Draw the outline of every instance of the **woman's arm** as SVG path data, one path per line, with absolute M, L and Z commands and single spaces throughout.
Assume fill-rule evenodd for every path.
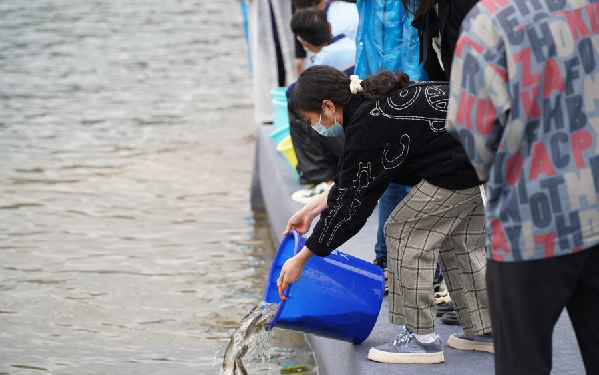
M 286 289 L 289 285 L 296 282 L 300 279 L 304 266 L 309 259 L 314 255 L 305 245 L 298 254 L 291 258 L 286 261 L 281 270 L 280 276 L 277 281 L 277 285 L 282 286 L 282 289 Z
M 328 194 L 332 185 L 331 185 L 323 193 L 314 198 L 289 219 L 284 235 L 288 234 L 290 230 L 295 229 L 301 234 L 305 234 L 310 228 L 312 220 L 322 212 L 327 206 L 327 202 Z M 305 263 L 314 255 L 305 245 L 298 254 L 287 260 L 282 268 L 277 284 L 281 286 L 284 290 L 291 284 L 298 281 L 300 279 Z
M 291 217 L 288 222 L 283 235 L 287 235 L 290 230 L 297 230 L 300 234 L 304 234 L 308 232 L 310 228 L 312 220 L 322 212 L 327 206 L 327 200 L 330 189 L 332 185 L 330 185 L 323 193 L 315 197 L 300 210 Z

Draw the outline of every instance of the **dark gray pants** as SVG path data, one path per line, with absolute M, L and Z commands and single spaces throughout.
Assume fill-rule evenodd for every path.
M 557 321 L 565 306 L 568 312 L 577 338 L 587 374 L 599 374 L 599 245 L 575 254 L 540 260 L 520 262 L 499 262 L 488 260 L 487 266 L 488 292 L 490 303 L 494 340 L 496 374 L 517 375 L 549 374 L 552 367 L 552 332 Z

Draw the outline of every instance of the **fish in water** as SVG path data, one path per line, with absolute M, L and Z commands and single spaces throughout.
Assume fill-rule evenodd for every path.
M 259 344 L 257 339 L 261 334 L 265 333 L 267 328 L 277 311 L 278 304 L 274 303 L 267 303 L 263 302 L 252 309 L 241 321 L 239 325 L 233 333 L 225 352 L 221 375 L 249 375 L 243 363 L 243 361 L 248 353 L 255 351 L 257 345 Z

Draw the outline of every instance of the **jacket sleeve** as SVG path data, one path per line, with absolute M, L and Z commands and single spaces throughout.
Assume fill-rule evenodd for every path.
M 341 158 L 339 175 L 329 193 L 328 200 L 328 206 L 321 214 L 319 219 L 305 245 L 315 254 L 321 256 L 326 256 L 336 249 L 360 231 L 375 208 L 378 200 L 394 177 L 403 160 L 399 161 L 395 158 L 396 163 L 392 165 L 385 165 L 385 161 L 389 161 L 388 155 L 399 155 L 403 150 L 398 151 L 395 146 L 388 144 L 385 148 L 368 150 L 361 149 L 345 151 Z
M 503 133 L 507 114 L 510 109 L 510 100 L 508 86 L 508 74 L 505 51 L 505 46 L 500 35 L 492 35 L 484 38 L 478 37 L 482 34 L 478 29 L 487 17 L 477 17 L 480 12 L 472 12 L 464 22 L 464 30 L 456 45 L 451 76 L 451 87 L 446 129 L 461 142 L 481 181 L 486 181 Z M 497 33 L 499 28 L 487 28 Z M 493 41 L 492 45 L 487 43 Z

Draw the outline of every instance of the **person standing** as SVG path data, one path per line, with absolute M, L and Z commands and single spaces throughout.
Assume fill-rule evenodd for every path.
M 412 24 L 418 31 L 420 42 L 420 58 L 423 63 L 424 69 L 428 74 L 431 80 L 440 81 L 449 80 L 451 72 L 452 60 L 462 21 L 478 0 L 401 0 L 406 12 L 414 16 Z
M 488 285 L 495 346 L 495 368 L 497 374 L 549 374 L 552 366 L 552 332 L 564 307 L 570 316 L 587 373 L 599 375 L 599 200 L 599 2 L 589 0 L 573 2 L 562 0 L 549 1 L 481 0 L 464 20 L 463 30 L 455 49 L 447 127 L 462 143 L 480 178 L 487 181 L 487 198 L 486 215 L 487 229 Z
M 400 70 L 407 74 L 412 81 L 427 81 L 428 77 L 419 61 L 418 51 L 419 47 L 418 32 L 411 25 L 412 17 L 405 11 L 401 2 L 390 0 L 360 0 L 356 3 L 359 15 L 358 33 L 356 39 L 356 55 L 355 74 L 361 77 L 366 77 L 374 74 L 382 69 L 391 71 Z M 386 190 L 380 198 L 378 204 L 378 226 L 374 251 L 375 255 L 373 262 L 383 269 L 385 276 L 385 290 L 388 291 L 387 248 L 384 231 L 384 225 L 389 216 L 402 199 L 409 193 L 410 188 L 391 182 Z
M 457 42 L 462 21 L 478 0 L 400 0 L 406 13 L 414 17 L 411 24 L 417 31 L 419 39 L 419 59 L 430 80 L 437 81 L 449 81 L 451 73 L 452 62 L 455 46 Z M 447 303 L 447 294 L 438 300 L 444 302 L 437 311 L 441 313 L 441 322 L 446 324 L 460 325 L 459 316 L 454 310 L 451 302 Z M 440 284 L 445 283 L 439 268 L 434 280 L 442 288 Z

